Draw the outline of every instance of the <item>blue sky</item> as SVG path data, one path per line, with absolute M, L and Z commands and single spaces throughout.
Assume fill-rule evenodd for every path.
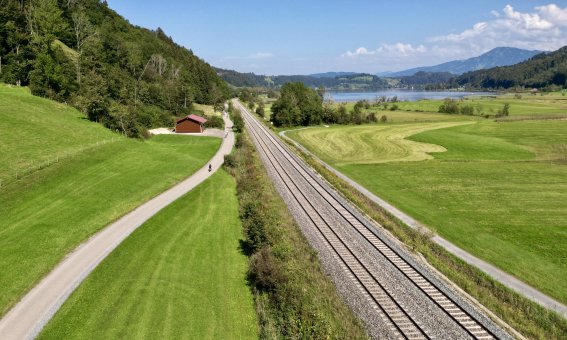
M 511 46 L 530 49 L 554 50 L 567 44 L 567 0 L 554 2 L 530 0 L 519 1 L 479 0 L 472 1 L 348 0 L 287 0 L 191 1 L 109 0 L 109 6 L 128 19 L 131 23 L 153 29 L 160 27 L 177 42 L 193 51 L 214 66 L 262 74 L 305 74 L 330 71 L 383 72 L 436 64 L 447 61 L 472 57 L 499 46 Z

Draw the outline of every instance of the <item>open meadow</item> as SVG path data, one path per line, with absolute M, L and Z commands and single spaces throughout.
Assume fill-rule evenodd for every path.
M 332 166 L 462 248 L 512 274 L 562 302 L 567 302 L 567 244 L 561 241 L 567 238 L 567 120 L 539 120 L 499 122 L 484 118 L 460 122 L 454 120 L 465 116 L 414 112 L 410 114 L 449 118 L 445 122 L 426 119 L 422 122 L 379 123 L 370 125 L 321 127 L 292 131 L 286 134 L 299 142 Z M 409 112 L 390 112 L 394 122 L 396 115 L 406 116 Z M 554 108 L 556 114 L 567 112 Z
M 240 249 L 239 241 L 242 236 L 235 182 L 224 170 L 220 170 L 205 182 L 158 213 L 138 229 L 117 248 L 83 283 L 73 294 L 43 331 L 39 339 L 134 338 L 255 339 L 259 336 L 252 295 L 246 280 L 247 258 Z
M 0 101 L 5 107 L 0 111 L 8 120 L 0 119 L 0 132 L 3 164 L 12 160 L 18 160 L 17 164 L 33 163 L 37 159 L 53 159 L 56 154 L 67 152 L 67 156 L 39 170 L 35 169 L 25 176 L 2 186 L 0 190 L 0 286 L 0 315 L 5 313 L 12 305 L 72 250 L 80 243 L 116 219 L 190 175 L 206 163 L 219 147 L 221 140 L 216 138 L 163 135 L 144 141 L 125 138 L 110 132 L 98 124 L 82 119 L 79 112 L 68 107 L 29 95 L 23 89 L 5 90 L 0 91 Z M 14 168 L 5 171 L 6 177 L 12 179 L 11 175 Z M 93 143 L 92 140 L 108 139 L 105 143 Z

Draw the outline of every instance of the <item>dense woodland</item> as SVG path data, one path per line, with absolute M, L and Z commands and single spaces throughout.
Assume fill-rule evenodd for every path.
M 133 26 L 99 0 L 0 0 L 0 81 L 21 86 L 29 86 L 33 94 L 72 104 L 86 114 L 89 118 L 130 136 L 141 136 L 147 128 L 162 125 L 171 125 L 174 117 L 189 113 L 193 102 L 218 105 L 228 97 L 229 89 L 213 68 L 188 50 L 178 45 L 159 28 L 154 31 Z
M 562 88 L 567 86 L 567 46 L 550 53 L 541 53 L 528 60 L 512 66 L 499 67 L 471 72 L 466 73 L 456 78 L 455 81 L 458 85 L 474 88 L 495 89 L 505 89 L 517 87 L 532 88 Z

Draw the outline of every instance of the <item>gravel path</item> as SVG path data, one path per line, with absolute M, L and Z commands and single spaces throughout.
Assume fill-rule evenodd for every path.
M 325 270 L 335 283 L 339 292 L 352 309 L 365 323 L 371 338 L 398 338 L 400 335 L 370 297 L 344 265 L 317 228 L 313 218 L 308 215 L 304 205 L 310 205 L 326 223 L 340 238 L 380 283 L 425 332 L 428 338 L 468 339 L 472 337 L 468 333 L 434 303 L 364 238 L 353 230 L 352 225 L 327 202 L 301 174 L 272 142 L 266 140 L 261 131 L 250 131 L 253 126 L 251 115 L 245 113 L 245 117 L 248 121 L 247 127 L 251 133 L 262 160 L 281 195 L 312 246 L 316 249 Z M 499 338 L 511 338 L 508 334 L 482 313 L 466 299 L 456 293 L 433 273 L 416 261 L 412 254 L 394 240 L 389 240 L 389 245 L 407 261 L 412 263 L 422 274 L 427 276 L 443 293 L 457 301 L 459 306 L 473 316 Z M 358 218 L 366 221 L 367 227 L 382 237 L 389 238 L 389 234 L 384 232 L 377 226 L 372 224 L 351 207 L 349 211 Z M 293 157 L 294 162 L 307 169 L 304 163 L 298 157 Z M 316 181 L 329 189 L 327 184 L 320 179 Z M 334 192 L 333 198 L 344 201 Z M 247 112 L 245 108 L 241 107 L 242 112 Z M 287 150 L 286 146 L 279 147 Z
M 223 114 L 228 134 L 217 152 L 209 162 L 195 173 L 180 183 L 144 204 L 91 237 L 88 241 L 80 245 L 71 253 L 18 302 L 0 321 L 0 339 L 4 340 L 21 339 L 32 339 L 37 335 L 70 295 L 104 258 L 110 254 L 121 242 L 146 221 L 162 209 L 191 190 L 210 176 L 223 165 L 224 155 L 230 153 L 234 144 L 234 135 L 231 130 L 232 122 Z M 208 164 L 212 164 L 212 171 L 208 171 Z

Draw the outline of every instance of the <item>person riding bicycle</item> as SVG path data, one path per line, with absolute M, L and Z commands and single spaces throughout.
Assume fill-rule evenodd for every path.
M 212 164 L 209 164 L 208 171 L 211 172 L 212 168 Z

